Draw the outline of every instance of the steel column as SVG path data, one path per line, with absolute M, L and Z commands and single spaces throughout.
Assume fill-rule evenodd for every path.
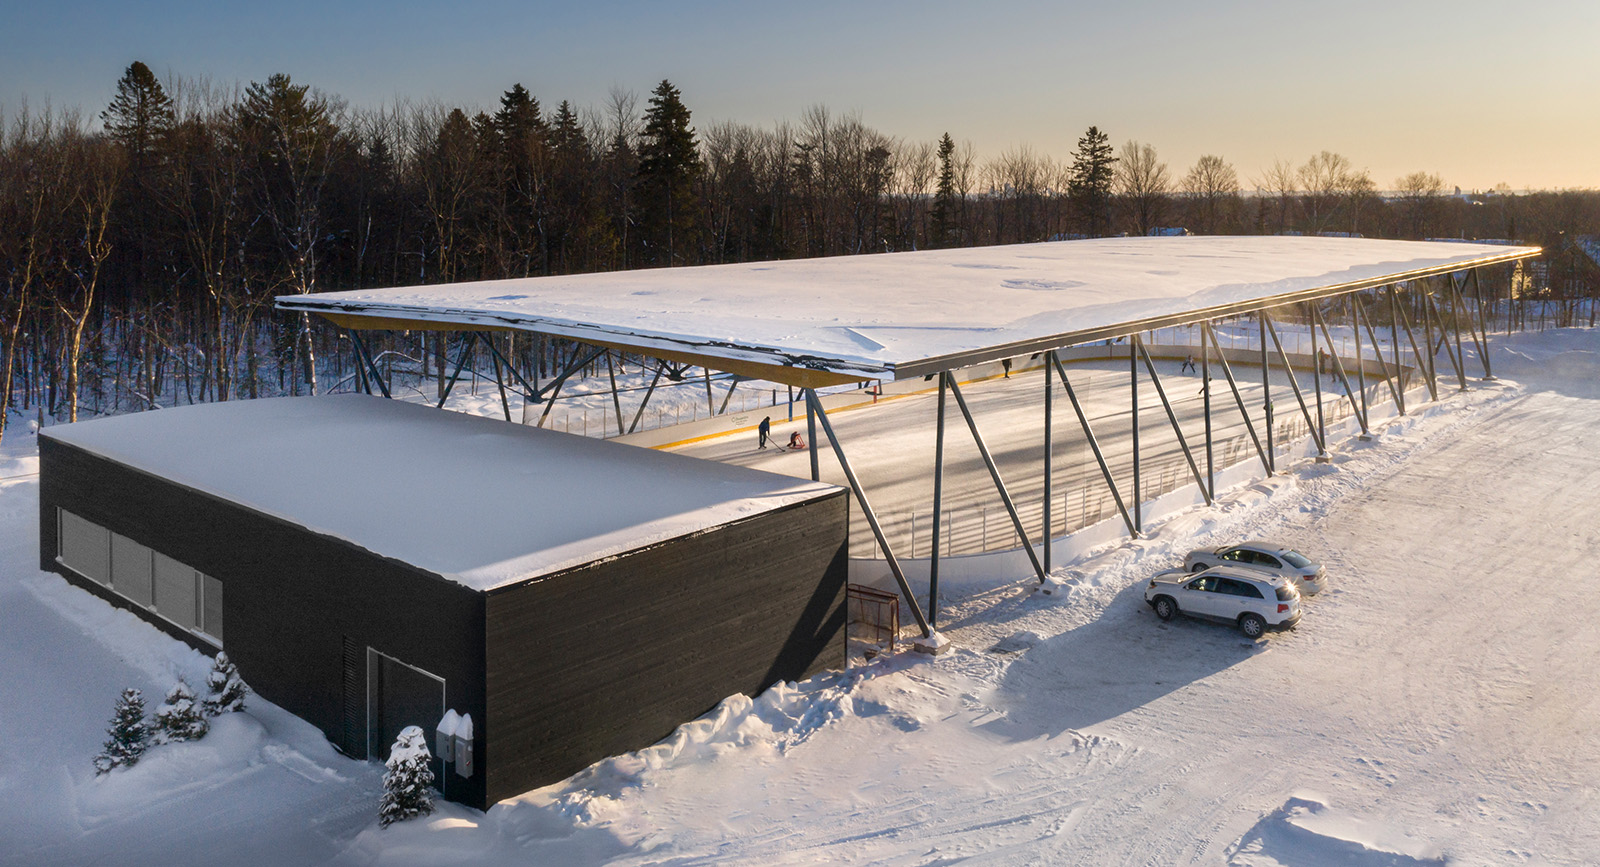
M 1203 323 L 1203 336 L 1208 337 L 1215 348 L 1238 409 L 1264 468 L 1270 477 L 1273 473 L 1272 466 L 1258 436 L 1234 377 L 1231 368 L 1209 323 Z
M 941 539 L 945 421 L 946 415 L 946 384 L 949 373 L 941 370 L 938 375 L 939 381 L 936 428 L 936 441 L 933 501 L 933 521 L 931 537 L 929 580 L 929 624 L 936 624 L 938 579 L 940 556 L 939 547 Z
M 578 360 L 581 348 L 575 346 L 572 358 L 575 360 L 568 364 L 565 370 L 541 392 L 535 396 L 545 401 L 545 407 L 536 426 L 542 427 L 545 421 L 553 410 L 554 402 L 565 382 L 579 369 L 593 360 L 606 350 L 602 348 L 596 348 L 586 356 Z M 544 392 L 548 392 L 550 396 L 544 399 Z
M 1207 489 L 1215 493 L 1213 438 L 1209 365 L 1209 348 L 1202 334 L 1202 350 L 1201 369 L 1204 423 L 1207 470 Z
M 617 385 L 615 367 L 613 360 L 614 352 L 606 351 L 605 357 L 613 400 L 615 413 L 619 436 L 623 434 L 623 419 L 620 404 L 620 397 Z
M 871 506 L 849 462 L 814 389 L 805 388 L 803 394 L 809 408 L 820 421 L 851 489 L 855 495 L 904 598 L 924 637 L 932 637 L 933 630 L 916 598 Z
M 1380 344 L 1376 337 L 1376 333 L 1372 326 L 1370 313 L 1366 309 L 1364 304 L 1357 303 L 1352 305 L 1356 313 L 1358 326 L 1363 327 L 1373 343 L 1375 356 L 1379 363 L 1386 383 L 1396 404 L 1396 408 L 1401 415 L 1405 415 L 1405 408 L 1400 389 L 1396 385 L 1390 375 L 1388 365 L 1383 357 Z M 1395 373 L 1397 377 L 1400 369 L 1396 363 Z
M 1324 364 L 1322 350 L 1318 343 L 1317 329 L 1313 323 L 1310 329 L 1314 361 L 1314 395 L 1316 403 L 1316 429 L 1318 433 L 1320 456 L 1326 457 L 1325 446 L 1327 439 L 1321 382 Z M 1301 309 L 1306 310 L 1311 309 L 1311 305 L 1306 305 Z M 1312 321 L 1309 315 L 1307 321 Z
M 1432 370 L 1431 366 L 1420 351 L 1413 329 L 1398 299 L 1398 287 L 1392 284 L 1390 288 L 1391 304 L 1397 320 L 1405 330 L 1410 344 L 1413 350 L 1414 359 L 1423 375 L 1425 383 L 1428 387 L 1431 401 L 1438 401 L 1437 383 Z
M 811 474 L 812 481 L 820 481 L 820 470 L 817 437 L 817 428 L 815 416 L 808 401 L 807 411 L 808 448 Z
M 1334 366 L 1334 370 L 1345 390 L 1347 399 L 1351 401 L 1352 409 L 1356 416 L 1363 434 L 1368 434 L 1369 430 L 1365 413 L 1356 403 L 1349 381 L 1346 375 L 1340 358 L 1337 353 L 1331 351 L 1333 344 L 1331 336 L 1321 315 L 1313 305 L 1312 313 L 1316 326 L 1321 329 L 1324 337 L 1330 348 L 1329 354 Z
M 504 377 L 498 352 L 491 352 L 491 359 L 495 374 L 495 381 L 501 400 L 506 421 L 511 421 L 511 415 L 509 409 L 509 403 L 504 383 Z M 481 332 L 473 332 L 481 342 L 492 347 L 490 339 Z
M 1267 345 L 1265 310 L 1257 311 L 1260 335 L 1262 378 L 1264 409 L 1264 424 L 1267 442 L 1266 447 L 1269 475 L 1275 473 L 1275 464 L 1276 460 L 1273 423 L 1274 419 L 1272 397 L 1270 391 L 1270 363 Z
M 1048 350 L 1045 355 L 1044 376 L 1044 483 L 1042 507 L 1043 564 L 1047 574 L 1051 569 L 1052 559 L 1051 555 L 1053 483 L 1053 384 L 1049 370 L 1049 359 L 1054 356 L 1054 350 Z
M 1128 511 L 1122 496 L 1091 427 L 1089 421 L 1058 357 L 1052 357 L 1051 361 L 1077 416 L 1089 446 L 1095 458 L 1120 514 L 1133 538 L 1140 538 L 1140 533 Z
M 1424 303 L 1433 323 L 1438 325 L 1441 338 L 1441 343 L 1458 375 L 1459 389 L 1464 392 L 1468 389 L 1462 361 L 1455 353 L 1451 346 L 1448 331 L 1444 325 L 1442 317 L 1431 295 L 1424 291 Z
M 1487 317 L 1481 284 L 1479 276 L 1481 268 L 1474 268 L 1469 271 L 1472 281 L 1477 304 L 1477 317 L 1480 331 L 1483 337 L 1484 349 L 1482 360 L 1486 380 L 1494 380 L 1487 347 L 1488 340 L 1487 333 Z
M 492 341 L 484 340 L 484 344 L 494 356 L 498 357 L 504 367 L 512 376 L 514 382 L 521 382 L 526 391 L 526 395 L 531 397 L 539 391 L 523 377 L 508 357 L 500 353 Z
M 1133 521 L 1138 531 L 1142 533 L 1142 505 L 1143 492 L 1141 484 L 1141 469 L 1139 435 L 1139 414 L 1137 360 L 1130 335 L 1129 344 L 1131 395 L 1131 441 L 1132 447 Z
M 1141 356 L 1180 446 L 1182 452 L 1197 484 L 1200 488 L 1207 505 L 1211 505 L 1213 501 L 1213 493 L 1208 487 L 1205 479 L 1200 472 L 1156 370 L 1151 357 L 1138 335 L 1134 335 L 1132 339 L 1135 347 Z
M 731 398 L 738 384 L 738 379 L 733 379 L 730 383 L 730 387 L 724 398 L 723 402 L 717 412 L 718 415 L 726 414 L 727 408 L 731 400 Z
M 1361 344 L 1361 336 L 1359 323 L 1356 315 L 1354 293 L 1345 297 L 1352 317 L 1352 330 L 1355 343 L 1357 375 L 1358 385 L 1360 396 L 1361 414 L 1364 419 L 1370 416 L 1366 391 L 1366 382 L 1364 368 L 1364 357 Z
M 1399 340 L 1399 327 L 1398 306 L 1394 293 L 1394 288 L 1391 284 L 1390 290 L 1391 324 L 1391 337 L 1393 364 L 1401 398 L 1401 413 L 1405 415 L 1404 399 L 1407 382 L 1405 375 L 1405 369 L 1402 364 Z
M 1324 440 L 1314 427 L 1312 417 L 1308 407 L 1305 403 L 1292 366 L 1287 356 L 1275 327 L 1266 311 L 1262 311 L 1262 319 L 1284 366 L 1294 395 L 1316 443 L 1320 454 L 1326 453 Z
M 349 329 L 348 332 L 358 356 L 366 372 L 366 393 L 371 394 L 371 383 L 376 382 L 384 398 L 392 397 L 386 382 L 377 369 L 374 360 L 354 329 Z M 358 371 L 362 370 L 362 367 L 358 367 Z
M 1481 365 L 1485 372 L 1485 379 L 1493 378 L 1489 375 L 1488 350 L 1486 332 L 1481 338 L 1476 328 L 1474 316 L 1467 319 L 1469 332 L 1479 352 Z M 1456 282 L 1452 275 L 1450 282 L 1456 312 L 1457 327 L 1459 336 L 1460 310 L 1466 306 L 1464 294 L 1461 290 L 1461 286 L 1466 281 Z M 1475 277 L 1477 272 L 1474 270 L 1468 273 Z
M 446 385 L 445 389 L 439 400 L 436 408 L 442 408 L 446 401 L 467 362 L 471 349 L 475 342 L 471 337 L 463 341 L 463 345 L 454 370 Z
M 1453 275 L 1446 274 L 1445 279 L 1445 284 L 1452 308 L 1452 327 L 1457 362 L 1461 371 L 1464 389 L 1465 356 L 1461 336 L 1461 321 L 1460 308 L 1455 299 L 1455 287 Z M 1443 329 L 1442 314 L 1441 312 L 1441 329 Z
M 664 363 L 658 363 L 655 374 L 633 419 L 627 430 L 629 434 L 633 433 L 639 424 L 646 406 L 664 372 Z
M 996 464 L 976 424 L 975 419 L 955 379 L 950 377 L 949 388 L 964 418 L 975 443 L 995 485 L 996 489 L 1022 543 L 1023 548 L 1035 570 L 1040 584 L 1046 581 L 1047 574 L 1038 556 L 1034 550 L 1014 502 L 1007 489 Z

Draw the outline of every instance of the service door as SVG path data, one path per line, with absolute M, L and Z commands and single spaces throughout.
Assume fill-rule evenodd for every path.
M 408 726 L 417 726 L 423 730 L 430 752 L 436 751 L 436 727 L 445 713 L 445 681 L 435 675 L 374 650 L 368 647 L 368 757 L 385 762 L 400 732 Z M 431 764 L 437 787 L 443 779 L 442 762 L 436 754 Z

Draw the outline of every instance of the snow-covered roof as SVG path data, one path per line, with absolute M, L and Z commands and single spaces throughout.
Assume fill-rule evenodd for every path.
M 228 401 L 125 415 L 45 428 L 39 434 L 414 565 L 478 590 L 491 589 L 837 492 L 832 485 L 364 395 Z
M 821 371 L 845 378 L 901 378 L 1196 320 L 1534 255 L 1538 248 L 1340 238 L 1261 236 L 1209 236 L 1105 239 L 516 279 L 279 297 L 280 309 L 318 311 L 345 326 L 402 328 L 427 323 L 531 330 L 597 344 L 726 361 L 720 368 L 740 373 L 739 364 Z M 781 372 L 763 371 L 765 377 L 786 382 Z

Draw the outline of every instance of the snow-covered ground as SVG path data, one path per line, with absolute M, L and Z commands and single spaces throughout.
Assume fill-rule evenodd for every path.
M 339 758 L 312 727 L 257 699 L 199 743 L 157 747 L 138 766 L 97 779 L 90 764 L 121 687 L 159 696 L 179 674 L 199 683 L 207 660 L 37 568 L 37 489 L 24 435 L 7 436 L 0 493 L 0 864 L 172 863 L 505 864 L 559 863 L 1204 864 L 1265 865 L 1600 864 L 1600 695 L 1586 685 L 1600 646 L 1600 594 L 1590 593 L 1600 549 L 1600 331 L 1572 330 L 1496 338 L 1494 365 L 1502 379 L 1384 428 L 1372 441 L 1339 443 L 1334 460 L 1238 490 L 1216 509 L 1188 511 L 1152 528 L 1151 536 L 1062 566 L 1052 594 L 1037 592 L 1027 575 L 996 575 L 989 589 L 947 601 L 942 627 L 957 649 L 938 659 L 903 653 L 751 698 L 736 696 L 659 744 L 479 813 L 447 804 L 431 819 L 377 828 L 380 766 Z M 1324 559 L 1333 581 L 1296 630 L 1253 644 L 1224 628 L 1194 621 L 1159 622 L 1140 600 L 1143 580 L 1193 547 L 1243 537 L 1281 538 Z

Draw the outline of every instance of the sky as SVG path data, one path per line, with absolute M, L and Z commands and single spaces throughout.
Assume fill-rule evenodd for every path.
M 98 0 L 6 1 L 0 5 L 0 109 L 13 118 L 21 106 L 78 107 L 91 117 L 104 108 L 127 64 L 141 59 L 158 74 L 242 84 L 281 72 L 359 107 L 429 99 L 469 109 L 493 108 L 502 92 L 521 82 L 544 104 L 602 108 L 616 87 L 646 96 L 664 78 L 679 88 L 697 127 L 730 120 L 765 127 L 819 104 L 910 142 L 932 141 L 945 132 L 973 143 L 981 160 L 1021 146 L 1065 160 L 1090 124 L 1107 132 L 1115 145 L 1132 139 L 1152 144 L 1177 177 L 1202 154 L 1218 154 L 1235 166 L 1247 187 L 1278 159 L 1297 165 L 1322 149 L 1344 154 L 1383 190 L 1411 171 L 1433 172 L 1462 189 L 1600 188 L 1600 4 L 1589 0 L 1538 0 L 1518 6 L 1481 0 L 1344 0 L 1340 2 L 1123 0 L 1119 3 L 887 0 L 873 2 L 737 3 L 719 0 L 542 2 L 500 0 L 229 3 L 167 0 L 133 3 Z

